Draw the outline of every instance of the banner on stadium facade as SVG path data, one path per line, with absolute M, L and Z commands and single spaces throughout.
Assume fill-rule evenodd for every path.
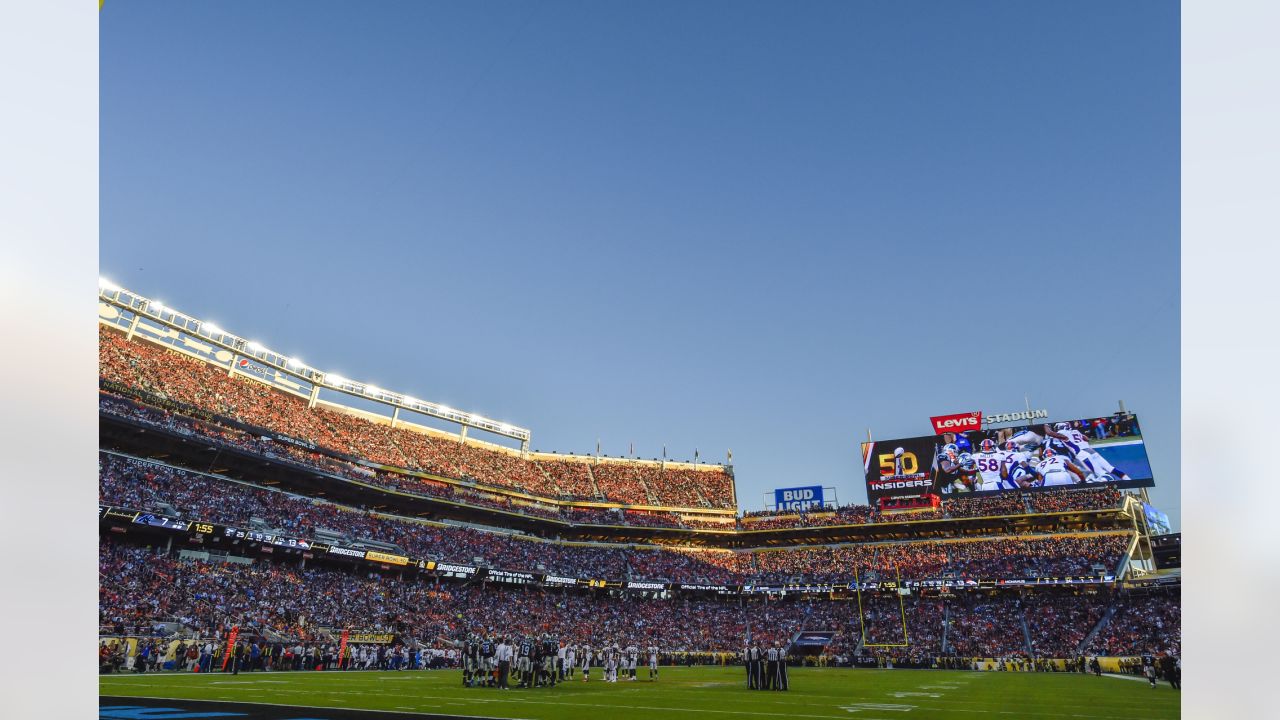
M 483 577 L 487 580 L 511 584 L 528 584 L 536 581 L 536 577 L 533 573 L 510 571 L 489 568 L 484 571 Z
M 680 583 L 672 586 L 683 592 L 713 592 L 719 594 L 725 594 L 734 593 L 740 591 L 741 587 L 736 585 L 712 584 L 700 584 Z
M 422 560 L 418 564 L 419 569 L 435 573 L 443 577 L 473 577 L 477 575 L 479 569 L 475 566 L 438 562 L 434 560 Z
M 869 501 L 879 506 L 881 499 L 935 495 L 960 495 L 1053 487 L 1058 488 L 1111 486 L 1119 488 L 1150 487 L 1155 484 L 1136 415 L 1124 414 L 1026 426 L 947 432 L 943 434 L 863 443 L 864 477 Z
M 624 588 L 628 590 L 653 591 L 664 591 L 670 586 L 666 583 L 662 582 L 638 581 L 627 581 Z
M 813 508 L 820 508 L 824 506 L 824 499 L 823 486 L 810 486 L 774 489 L 776 511 L 790 510 L 795 511 L 801 511 Z
M 973 431 L 981 428 L 982 420 L 982 411 L 970 412 L 930 417 L 931 424 L 936 434 L 940 435 L 946 432 L 952 432 Z
M 545 585 L 568 587 L 572 587 L 578 585 L 580 581 L 576 578 L 572 577 L 547 574 L 542 576 L 540 582 Z
M 796 647 L 801 648 L 818 648 L 825 647 L 830 644 L 837 632 L 832 631 L 803 631 L 794 638 L 791 644 Z
M 390 633 L 366 632 L 355 632 L 343 631 L 349 643 L 364 644 L 391 644 L 394 640 L 394 634 Z
M 406 565 L 409 561 L 409 557 L 370 550 L 364 554 L 365 559 L 369 561 L 394 565 Z

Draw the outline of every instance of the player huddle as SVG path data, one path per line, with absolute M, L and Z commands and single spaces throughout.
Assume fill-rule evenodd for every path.
M 463 673 L 464 687 L 508 687 L 508 676 L 519 688 L 552 687 L 561 682 L 572 679 L 575 672 L 580 670 L 582 681 L 588 682 L 593 661 L 602 669 L 604 682 L 617 682 L 620 674 L 623 679 L 635 682 L 642 652 L 634 643 L 624 648 L 614 642 L 594 649 L 590 644 L 567 644 L 545 632 L 540 637 L 526 636 L 516 638 L 489 636 L 471 633 L 460 644 Z M 644 652 L 648 656 L 649 681 L 655 681 L 658 676 L 658 647 L 650 645 Z
M 1130 479 L 1128 475 L 1117 469 L 1096 450 L 1081 431 L 1064 422 L 1043 427 L 1043 436 L 1029 429 L 1015 430 L 1008 429 L 982 434 L 992 435 L 979 440 L 976 450 L 965 433 L 958 433 L 937 452 L 936 462 L 939 484 L 943 493 L 976 492 L 1126 481 Z
M 641 656 L 641 649 L 632 643 L 624 648 L 615 643 L 607 643 L 594 651 L 589 645 L 567 646 L 565 657 L 567 668 L 580 667 L 582 680 L 589 681 L 593 653 L 600 664 L 605 682 L 617 682 L 620 670 L 624 679 L 630 681 L 637 681 L 637 669 Z M 652 645 L 647 648 L 649 680 L 656 681 L 658 676 L 658 648 Z

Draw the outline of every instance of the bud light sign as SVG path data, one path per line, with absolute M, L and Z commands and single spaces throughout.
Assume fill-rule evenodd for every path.
M 778 511 L 786 510 L 799 511 L 822 507 L 824 503 L 823 486 L 809 486 L 803 487 L 780 489 L 775 489 L 775 504 Z

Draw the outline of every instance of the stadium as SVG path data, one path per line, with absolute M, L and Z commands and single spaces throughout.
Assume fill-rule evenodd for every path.
M 972 456 L 951 455 L 961 437 L 876 441 L 864 446 L 870 506 L 818 499 L 749 511 L 738 496 L 730 457 L 725 463 L 539 452 L 526 428 L 328 373 L 102 279 L 99 288 L 99 659 L 101 717 L 292 717 L 440 717 L 577 718 L 615 710 L 629 717 L 793 715 L 799 717 L 970 717 L 976 712 L 1047 718 L 1177 717 L 1181 648 L 1178 537 L 1161 528 L 1144 492 L 1150 475 L 1101 464 L 1085 479 L 1085 452 L 1059 438 L 1088 426 L 1046 426 L 1028 469 L 1064 453 L 1082 481 L 1013 483 L 999 492 L 976 492 Z M 1122 412 L 1108 418 L 1114 437 L 1093 444 L 1116 467 L 1135 456 L 1136 420 Z M 930 456 L 955 482 L 894 492 L 870 491 L 875 483 L 922 474 Z M 974 457 L 1003 441 L 1018 452 L 1015 432 L 972 433 Z M 911 452 L 927 459 L 910 469 L 901 462 Z M 876 464 L 875 448 L 895 448 Z

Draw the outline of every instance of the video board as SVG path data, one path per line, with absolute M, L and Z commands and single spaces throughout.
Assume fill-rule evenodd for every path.
M 862 448 L 868 500 L 875 506 L 883 498 L 908 497 L 929 494 L 943 495 L 982 494 L 1042 488 L 1114 486 L 1118 488 L 1147 487 L 1155 485 L 1137 417 L 1129 414 L 1004 428 L 993 428 L 863 443 Z

